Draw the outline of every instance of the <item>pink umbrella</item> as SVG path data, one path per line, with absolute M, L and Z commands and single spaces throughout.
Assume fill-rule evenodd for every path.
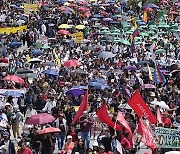
M 162 3 L 167 3 L 165 4 L 169 3 L 165 0 L 162 0 Z
M 69 35 L 71 33 L 69 31 L 65 30 L 59 30 L 58 33 L 65 35 Z
M 35 115 L 34 115 L 29 118 L 26 120 L 26 124 L 34 124 L 32 125 L 43 124 L 53 122 L 55 119 L 51 114 L 43 113 Z
M 144 89 L 149 89 L 147 88 L 151 89 L 155 89 L 157 87 L 151 84 L 145 84 L 143 85 L 139 88 Z
M 64 66 L 69 67 L 73 67 L 81 65 L 81 64 L 78 60 L 72 59 L 73 60 L 69 60 L 64 63 Z
M 42 130 L 39 131 L 39 134 L 43 134 L 52 133 L 62 132 L 61 131 L 59 128 L 49 127 L 47 128 L 46 128 Z
M 21 78 L 15 75 L 7 75 L 7 76 L 2 79 L 2 80 L 7 81 L 11 81 L 19 83 L 24 83 L 24 80 Z
M 172 15 L 173 14 L 179 14 L 175 11 L 171 11 L 168 13 Z
M 146 10 L 145 11 L 149 12 L 153 11 L 153 9 L 148 7 L 144 9 Z

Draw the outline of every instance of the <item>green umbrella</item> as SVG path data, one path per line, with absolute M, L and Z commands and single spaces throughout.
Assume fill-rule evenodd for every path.
M 119 35 L 119 33 L 115 32 L 109 34 L 113 35 Z
M 174 33 L 179 33 L 180 31 L 180 29 L 171 29 L 170 31 Z
M 139 45 L 143 43 L 139 41 L 140 42 L 135 42 L 135 45 Z
M 115 43 L 121 42 L 121 40 L 120 39 L 116 39 L 112 41 Z
M 109 34 L 111 32 L 107 30 L 103 30 L 103 31 L 100 32 L 104 34 Z
M 156 35 L 154 36 L 152 36 L 151 39 L 157 39 L 159 37 Z
M 158 34 L 165 34 L 167 32 L 163 31 L 159 31 L 161 32 L 158 32 Z
M 145 32 L 140 32 L 140 34 L 138 35 L 145 36 L 149 36 L 149 34 Z
M 125 34 L 132 34 L 134 32 L 132 31 L 126 31 Z
M 119 14 L 114 15 L 119 18 L 120 17 L 122 16 Z
M 136 37 L 133 39 L 138 40 L 143 39 L 140 37 Z
M 38 42 L 35 44 L 38 49 L 42 48 L 42 43 L 40 42 Z
M 116 29 L 111 31 L 114 33 L 120 33 L 120 30 L 118 29 Z
M 109 30 L 109 28 L 107 27 L 102 27 L 99 29 L 104 30 Z
M 172 28 L 178 27 L 178 24 L 176 23 L 172 25 L 169 27 L 174 27 Z
M 120 41 L 119 39 L 120 43 L 127 45 L 131 45 L 131 44 L 128 40 L 120 39 Z
M 170 26 L 164 23 L 161 23 L 157 25 L 159 26 L 157 27 L 162 28 L 169 28 Z
M 46 49 L 50 49 L 51 47 L 47 45 L 45 45 L 41 48 Z
M 156 50 L 155 53 L 156 54 L 158 54 L 166 52 L 166 50 L 165 50 L 161 48 L 161 49 Z
M 146 32 L 149 34 L 155 34 L 157 32 L 151 31 Z

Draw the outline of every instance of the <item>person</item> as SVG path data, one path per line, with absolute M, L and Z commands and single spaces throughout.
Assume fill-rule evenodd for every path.
M 53 148 L 52 150 L 53 144 L 52 139 L 50 134 L 43 134 L 41 141 L 40 148 L 40 154 L 53 154 Z
M 25 118 L 26 119 L 32 116 L 37 114 L 37 111 L 33 108 L 33 104 L 29 104 L 29 106 L 27 110 L 26 109 Z
M 63 151 L 63 153 L 70 154 L 71 154 L 74 147 L 74 143 L 72 141 L 72 137 L 73 136 L 69 135 L 67 137 L 67 142 L 65 144 L 64 148 L 61 152 Z
M 33 127 L 31 130 L 31 133 L 27 136 L 30 140 L 30 143 L 31 147 L 35 152 L 37 154 L 39 151 L 40 146 L 41 142 L 41 136 L 39 135 L 37 130 L 39 129 L 37 127 Z
M 8 132 L 4 132 L 3 135 L 3 139 L 0 144 L 0 145 L 4 145 L 2 152 L 3 151 L 2 153 L 15 154 L 16 154 L 15 146 L 13 141 L 11 140 L 10 139 L 10 134 Z
M 74 124 L 71 124 L 67 132 L 67 135 L 71 135 L 72 137 L 72 142 L 76 144 L 78 140 L 78 133 Z
M 58 127 L 61 131 L 58 135 L 58 149 L 61 150 L 62 150 L 63 147 L 66 134 L 66 119 L 65 121 L 63 113 L 60 113 L 58 118 L 55 120 L 55 125 L 57 129 Z
M 74 153 L 79 152 L 79 154 L 84 154 L 85 152 L 85 148 L 84 143 L 82 139 L 78 139 L 78 142 L 77 143 L 74 147 L 72 151 L 72 154 L 76 154 Z
M 18 148 L 17 154 L 33 154 L 32 150 L 28 147 L 27 148 L 27 143 L 26 142 L 22 142 L 19 149 Z
M 109 129 L 106 128 L 104 132 L 104 135 L 101 140 L 101 144 L 105 147 L 105 152 L 113 151 L 112 150 L 112 145 L 111 147 L 112 140 L 112 136 L 110 136 Z
M 93 123 L 88 117 L 87 112 L 88 111 L 84 111 L 83 114 L 79 119 L 78 123 L 80 124 L 81 132 L 81 137 L 85 143 L 86 147 L 88 148 L 89 147 L 90 139 L 90 133 L 91 127 Z
M 49 100 L 47 100 L 47 101 L 44 108 L 41 110 L 48 113 L 51 113 L 52 108 L 56 106 L 56 103 L 53 96 L 51 95 Z

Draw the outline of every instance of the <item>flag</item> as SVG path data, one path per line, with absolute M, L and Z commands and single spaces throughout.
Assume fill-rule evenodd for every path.
M 157 120 L 159 123 L 163 123 L 162 120 L 162 116 L 160 111 L 158 107 L 157 109 Z
M 152 82 L 153 79 L 151 71 L 149 65 L 147 63 L 147 66 L 149 74 L 149 78 Z
M 131 44 L 130 49 L 130 50 L 132 54 L 135 50 L 135 48 L 134 39 Z
M 121 154 L 123 154 L 122 146 L 120 142 L 116 139 L 116 143 L 117 147 L 116 146 L 117 151 Z
M 54 57 L 57 63 L 58 67 L 62 66 L 61 65 L 60 59 L 58 57 L 55 51 L 55 48 L 53 51 Z
M 144 11 L 143 20 L 145 23 L 146 21 L 147 23 L 148 19 L 147 11 Z
M 133 137 L 131 129 L 128 124 L 124 117 L 119 110 L 117 117 L 117 120 L 124 126 L 129 133 L 130 137 L 131 149 L 133 147 L 133 143 L 132 138 Z
M 144 139 L 145 143 L 146 146 L 152 149 L 155 149 L 156 148 L 155 141 L 155 140 L 147 126 L 145 126 L 142 119 L 139 119 L 139 124 L 138 124 L 142 131 L 142 135 Z
M 136 20 L 136 18 L 132 18 L 134 19 L 131 19 L 133 26 L 133 27 L 135 31 L 138 27 Z
M 83 111 L 87 110 L 88 106 L 88 89 L 84 96 L 79 108 L 78 111 L 77 111 L 72 123 L 76 123 L 81 115 L 83 114 Z
M 148 119 L 151 124 L 155 124 L 157 121 L 156 117 L 153 114 L 143 99 L 138 90 L 136 90 L 136 91 L 128 102 L 128 103 L 131 107 L 141 119 L 142 116 L 144 116 Z
M 137 36 L 139 35 L 139 31 L 138 28 L 133 32 L 132 37 L 133 39 Z
M 96 114 L 101 121 L 105 123 L 112 128 L 116 128 L 114 129 L 121 131 L 122 129 L 122 127 L 120 125 L 116 124 L 114 124 L 116 123 L 112 121 L 108 114 L 106 103 L 104 103 L 101 107 L 96 113 Z
M 158 64 L 157 63 L 156 68 L 153 75 L 153 79 L 156 84 L 162 83 L 165 84 L 166 83 L 166 79 L 160 69 Z

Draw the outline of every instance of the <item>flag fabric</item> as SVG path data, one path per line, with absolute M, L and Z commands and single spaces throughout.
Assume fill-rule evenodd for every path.
M 133 27 L 135 31 L 138 27 L 136 20 L 136 18 L 133 18 L 132 21 Z
M 149 75 L 149 79 L 152 81 L 153 80 L 152 73 L 148 64 L 147 65 Z
M 156 117 L 153 114 L 145 102 L 140 94 L 140 93 L 137 89 L 136 91 L 128 102 L 128 103 L 131 107 L 141 119 L 142 116 L 144 116 L 148 119 L 151 124 L 155 124 L 157 121 Z
M 138 124 L 142 131 L 142 135 L 144 139 L 145 145 L 149 147 L 151 149 L 155 149 L 156 148 L 155 141 L 155 140 L 147 126 L 145 126 L 142 119 L 140 117 L 139 122 L 139 124 Z
M 159 108 L 157 108 L 157 120 L 159 123 L 163 123 L 162 120 L 162 116 Z
M 160 69 L 158 64 L 157 63 L 156 68 L 153 75 L 153 79 L 156 84 L 162 83 L 165 84 L 166 83 L 166 79 Z
M 139 32 L 138 28 L 133 32 L 132 37 L 133 38 L 134 38 L 139 35 L 140 32 Z
M 133 147 L 133 143 L 132 138 L 133 137 L 131 129 L 128 124 L 124 117 L 119 110 L 117 117 L 117 120 L 124 126 L 129 133 L 130 137 L 131 149 Z
M 101 121 L 105 123 L 112 128 L 113 128 L 120 131 L 122 130 L 122 127 L 111 120 L 110 116 L 109 118 L 107 107 L 105 102 L 101 107 L 96 113 L 96 114 Z
M 131 44 L 130 49 L 130 50 L 132 54 L 135 50 L 135 48 L 134 39 Z
M 76 123 L 79 119 L 80 116 L 83 115 L 83 111 L 87 110 L 88 106 L 88 89 L 84 96 L 79 108 L 78 111 L 77 111 L 72 123 Z
M 62 66 L 61 65 L 60 59 L 58 57 L 56 53 L 55 48 L 53 51 L 54 57 L 57 63 L 58 67 Z
M 121 143 L 116 139 L 116 147 L 117 151 L 121 154 L 123 154 L 123 151 Z
M 144 11 L 143 20 L 145 23 L 146 21 L 147 23 L 148 19 L 147 11 Z

